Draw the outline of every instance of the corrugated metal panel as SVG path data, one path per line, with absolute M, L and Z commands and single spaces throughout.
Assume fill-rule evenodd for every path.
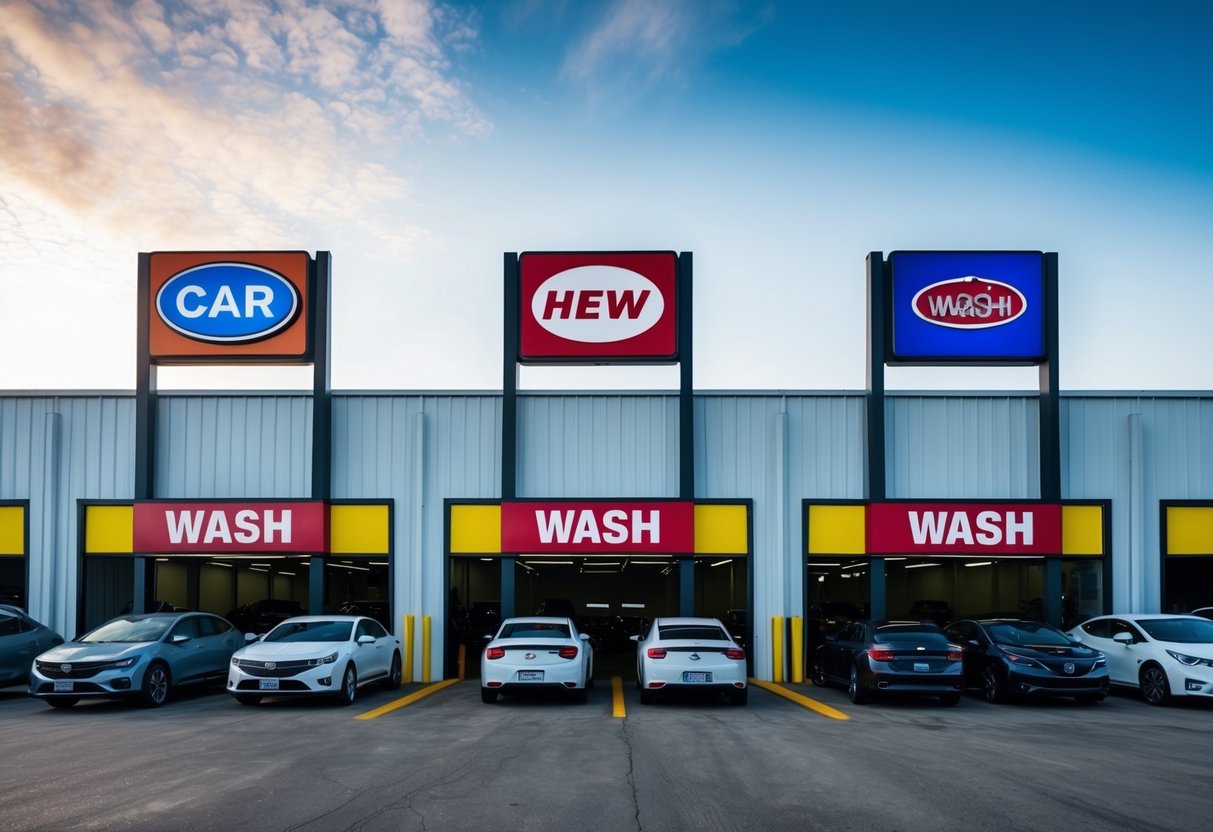
M 74 634 L 76 613 L 78 514 L 78 499 L 129 499 L 134 489 L 134 397 L 107 395 L 37 397 L 0 397 L 0 499 L 29 499 L 29 516 L 28 604 L 31 614 L 64 634 Z
M 1039 414 L 1036 397 L 986 396 L 897 396 L 886 398 L 886 448 L 888 497 L 894 498 L 953 499 L 974 498 L 1007 499 L 1035 498 L 1039 496 Z
M 312 405 L 310 395 L 284 395 L 203 396 L 199 395 L 160 396 L 157 414 L 157 452 L 154 490 L 157 498 L 203 499 L 208 498 L 308 498 L 311 492 Z

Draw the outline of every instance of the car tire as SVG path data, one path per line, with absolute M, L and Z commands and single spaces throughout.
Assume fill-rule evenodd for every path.
M 402 681 L 402 667 L 400 654 L 397 652 L 393 654 L 390 672 L 384 683 L 385 690 L 393 691 L 397 690 L 401 687 Z
M 748 689 L 728 691 L 728 700 L 732 706 L 746 706 L 748 699 Z
M 340 705 L 345 706 L 353 704 L 357 697 L 357 674 L 352 662 L 346 666 L 342 679 L 341 687 L 338 693 L 338 700 Z
M 572 694 L 573 700 L 575 704 L 586 704 L 588 701 L 588 690 L 585 686 L 581 688 L 573 690 Z
M 1106 694 L 1100 693 L 1095 694 L 1083 694 L 1075 696 L 1075 701 L 1081 704 L 1089 705 L 1101 702 L 1106 698 Z
M 1139 678 L 1140 688 L 1143 697 L 1148 704 L 1162 706 L 1169 704 L 1171 697 L 1171 693 L 1168 679 L 1165 670 L 1157 664 L 1148 664 L 1142 668 Z
M 654 704 L 655 700 L 655 695 L 649 691 L 642 690 L 640 694 L 640 700 L 641 704 L 648 705 Z
M 986 701 L 993 704 L 1003 703 L 1006 699 L 1005 687 L 999 678 L 997 674 L 992 667 L 987 667 L 983 672 L 983 695 Z
M 49 697 L 44 700 L 49 705 L 56 708 L 70 708 L 76 704 L 79 700 L 78 697 Z
M 867 703 L 870 695 L 868 691 L 859 681 L 859 671 L 857 666 L 852 666 L 850 676 L 848 691 L 848 695 L 852 704 L 861 705 Z
M 958 692 L 939 695 L 939 705 L 946 707 L 951 707 L 959 704 L 961 696 Z
M 167 701 L 171 685 L 170 675 L 167 666 L 160 662 L 153 662 L 146 670 L 144 674 L 140 697 L 143 704 L 147 707 L 160 707 Z
M 487 704 L 493 704 L 497 702 L 498 698 L 498 691 L 482 687 L 480 690 L 482 703 Z
M 239 704 L 247 706 L 254 706 L 260 704 L 263 698 L 259 695 L 251 694 L 238 694 L 233 696 Z
M 823 662 L 819 661 L 815 661 L 811 668 L 811 679 L 814 685 L 821 687 L 828 687 L 828 681 L 826 676 Z

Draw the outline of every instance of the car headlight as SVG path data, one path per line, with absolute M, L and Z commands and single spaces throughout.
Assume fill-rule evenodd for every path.
M 1167 649 L 1167 654 L 1185 666 L 1194 666 L 1203 665 L 1213 667 L 1213 660 L 1209 659 L 1192 656 Z
M 1044 665 L 1036 660 L 1013 652 L 1004 648 L 1002 652 L 1007 659 L 1016 666 L 1023 667 L 1033 667 L 1042 669 L 1046 669 Z
M 239 668 L 241 663 L 239 658 L 232 656 L 230 662 L 232 666 Z
M 1095 659 L 1093 663 L 1093 668 L 1106 667 L 1106 657 L 1101 655 Z
M 139 659 L 139 656 L 133 656 L 108 663 L 107 668 L 128 668 L 136 664 Z
M 333 663 L 337 660 L 338 654 L 335 650 L 334 652 L 322 658 L 308 660 L 307 666 L 312 667 L 319 666 L 323 664 L 329 664 Z

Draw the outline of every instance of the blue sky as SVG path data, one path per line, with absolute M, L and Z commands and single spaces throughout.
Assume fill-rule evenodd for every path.
M 1213 75 L 1207 56 L 1213 7 L 1203 2 L 968 2 L 733 3 L 699 0 L 445 4 L 413 1 L 0 2 L 0 337 L 0 350 L 24 359 L 0 366 L 0 389 L 132 388 L 134 380 L 135 261 L 138 250 L 296 248 L 334 252 L 334 383 L 338 388 L 489 389 L 501 386 L 501 253 L 526 250 L 671 249 L 695 252 L 695 379 L 699 389 L 857 389 L 864 383 L 864 257 L 874 249 L 1041 249 L 1060 253 L 1062 389 L 1213 389 L 1213 328 L 1205 323 L 1213 292 Z M 676 369 L 525 370 L 524 387 L 673 387 Z M 1031 389 L 1036 375 L 1030 370 L 897 369 L 890 387 Z M 188 369 L 162 372 L 164 386 L 306 386 L 305 371 Z

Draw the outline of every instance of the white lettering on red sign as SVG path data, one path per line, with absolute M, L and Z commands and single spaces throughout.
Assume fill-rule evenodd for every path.
M 995 546 L 1004 544 L 1030 546 L 1034 544 L 1033 515 L 1029 512 L 1020 512 L 1018 518 L 1015 511 L 1001 512 L 987 510 L 979 512 L 971 525 L 968 514 L 963 511 L 912 511 L 908 512 L 912 538 L 916 545 L 953 545 L 957 544 Z
M 274 510 L 267 509 L 261 512 L 245 509 L 236 512 L 231 524 L 225 511 L 217 510 L 175 511 L 167 509 L 164 513 L 169 541 L 176 545 L 187 543 L 208 545 L 218 543 L 254 544 L 259 542 L 288 544 L 292 542 L 291 509 L 283 509 L 276 520 Z
M 562 544 L 604 543 L 617 545 L 626 543 L 639 544 L 659 544 L 661 539 L 660 530 L 660 512 L 651 510 L 646 521 L 643 510 L 633 510 L 630 515 L 622 510 L 610 510 L 603 514 L 601 528 L 593 511 L 589 509 L 563 511 L 538 510 L 534 512 L 540 541 L 545 544 L 557 543 Z
M 625 340 L 646 332 L 659 321 L 665 308 L 665 301 L 659 288 L 646 277 L 632 270 L 614 266 L 591 265 L 568 269 L 551 276 L 538 287 L 531 299 L 531 310 L 534 318 L 545 330 L 561 338 L 587 343 L 606 343 Z

